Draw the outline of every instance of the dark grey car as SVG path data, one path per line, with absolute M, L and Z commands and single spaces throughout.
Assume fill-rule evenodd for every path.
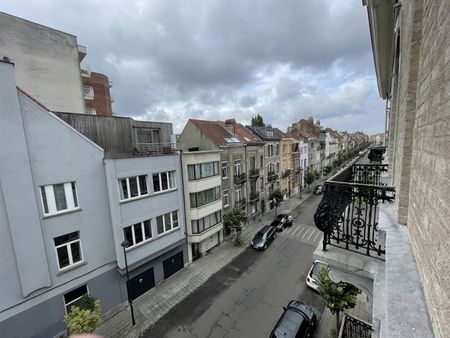
M 265 250 L 267 247 L 273 240 L 276 236 L 276 228 L 269 225 L 265 225 L 262 229 L 258 231 L 251 243 L 252 247 L 258 250 Z
M 316 316 L 311 307 L 297 300 L 291 300 L 285 308 L 284 306 L 284 312 L 278 321 L 271 333 L 270 338 L 287 338 L 285 337 L 300 338 L 311 337 L 316 327 Z

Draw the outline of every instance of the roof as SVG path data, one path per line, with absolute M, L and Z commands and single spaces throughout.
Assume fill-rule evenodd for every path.
M 235 125 L 235 135 L 239 137 L 243 142 L 249 145 L 264 145 L 264 143 L 261 139 L 256 136 L 248 129 L 238 122 L 236 122 Z
M 50 110 L 44 105 L 39 101 L 29 94 L 22 89 L 20 87 L 16 86 L 17 91 L 19 92 L 34 102 L 42 108 L 48 112 L 50 112 Z
M 216 145 L 226 145 L 244 143 L 240 138 L 235 136 L 224 127 L 224 123 L 220 121 L 210 121 L 206 120 L 188 119 L 192 123 L 206 136 Z
M 254 126 L 245 126 L 250 130 L 254 133 L 254 134 L 260 138 L 265 141 L 278 141 L 284 136 L 280 135 L 283 134 L 279 129 L 267 126 L 262 127 Z M 272 132 L 272 136 L 268 136 L 270 132 Z

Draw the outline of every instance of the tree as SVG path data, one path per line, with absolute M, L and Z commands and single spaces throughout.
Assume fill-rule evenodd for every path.
M 272 201 L 273 201 L 275 208 L 275 218 L 277 215 L 277 209 L 283 200 L 283 195 L 280 189 L 275 189 L 269 196 L 269 200 Z
M 64 320 L 68 328 L 70 334 L 81 334 L 92 333 L 96 329 L 99 324 L 101 320 L 101 306 L 100 301 L 89 295 L 84 295 L 80 300 L 77 306 L 72 306 L 69 313 L 64 316 Z
M 225 227 L 227 228 L 234 229 L 236 233 L 236 236 L 234 241 L 234 245 L 236 246 L 240 246 L 242 245 L 241 234 L 242 228 L 242 224 L 246 222 L 247 218 L 243 210 L 237 207 L 234 207 L 228 214 L 223 217 Z
M 320 269 L 318 280 L 318 290 L 325 302 L 325 306 L 329 309 L 331 313 L 336 315 L 336 331 L 339 332 L 340 312 L 344 311 L 344 310 L 356 307 L 357 295 L 362 292 L 358 288 L 351 284 L 343 282 L 333 282 L 329 276 L 330 268 L 329 266 L 325 266 Z
M 263 120 L 263 117 L 259 114 L 258 114 L 254 117 L 252 117 L 251 124 L 252 126 L 263 127 L 265 126 L 265 124 Z
M 305 183 L 307 184 L 308 188 L 308 193 L 310 190 L 310 185 L 314 182 L 315 178 L 315 176 L 314 172 L 310 171 L 307 171 L 305 175 Z

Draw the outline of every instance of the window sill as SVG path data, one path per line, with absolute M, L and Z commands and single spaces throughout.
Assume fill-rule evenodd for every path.
M 147 198 L 151 196 L 148 192 L 147 194 L 131 198 L 123 200 L 119 200 L 120 205 L 121 204 L 124 204 L 130 202 Z
M 202 208 L 209 205 L 218 202 L 216 201 L 220 201 L 220 198 L 217 199 L 211 202 L 204 204 L 200 206 L 193 206 L 195 207 L 191 206 L 190 208 L 193 209 L 197 209 Z
M 172 233 L 177 232 L 175 231 L 180 230 L 180 226 L 177 227 L 170 230 L 157 235 L 155 238 L 156 239 L 161 238 Z
M 150 196 L 155 196 L 163 194 L 172 192 L 177 190 L 177 186 L 176 188 L 174 188 L 167 190 L 155 192 Z
M 83 261 L 76 263 L 70 266 L 64 268 L 60 270 L 55 274 L 58 276 L 60 276 L 66 273 L 78 268 L 87 264 L 87 261 Z
M 54 217 L 58 216 L 72 213 L 77 212 L 83 210 L 79 207 L 77 208 L 68 210 L 64 210 L 56 213 L 48 214 L 44 215 L 43 218 L 45 219 Z
M 126 252 L 128 252 L 138 248 L 155 240 L 157 238 L 151 237 L 153 238 L 148 239 L 137 244 L 129 247 L 127 249 L 126 247 Z

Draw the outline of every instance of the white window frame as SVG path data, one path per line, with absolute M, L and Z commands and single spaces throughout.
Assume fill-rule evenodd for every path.
M 221 163 L 221 175 L 222 179 L 227 179 L 228 177 L 228 161 L 227 163 L 226 161 Z M 225 174 L 227 175 L 223 176 L 223 169 L 225 169 Z M 224 165 L 225 163 L 225 167 Z
M 241 159 L 236 159 L 238 160 L 234 160 L 234 175 L 240 175 L 242 172 L 242 167 L 241 169 L 242 164 L 241 163 Z
M 125 249 L 127 250 L 131 249 L 135 247 L 153 240 L 153 234 L 152 223 L 151 219 L 150 219 L 124 227 L 122 230 L 124 240 L 127 240 L 125 236 L 124 230 L 129 227 L 131 227 L 132 239 L 132 243 Z M 134 225 L 136 224 L 140 224 L 143 237 L 143 241 L 136 243 L 136 239 Z M 150 232 L 151 230 L 150 238 L 146 239 L 146 233 L 144 223 L 145 221 L 149 221 L 150 223 Z
M 178 208 L 177 210 L 173 210 L 164 214 L 160 215 L 159 215 L 155 218 L 156 228 L 156 237 L 161 236 L 176 229 L 180 229 L 180 220 L 178 212 Z M 158 217 L 162 217 L 163 225 L 163 232 L 159 233 L 158 232 L 158 228 L 157 219 Z M 166 221 L 165 223 L 166 218 L 165 215 L 166 215 L 169 214 L 170 216 L 170 229 L 168 230 L 166 230 Z M 173 221 L 173 212 L 177 212 L 177 216 L 178 226 L 176 227 L 173 226 L 174 222 Z
M 223 193 L 223 199 L 226 195 L 227 197 L 227 204 L 223 204 L 224 208 L 225 207 L 230 205 L 229 194 L 229 190 L 224 190 Z
M 153 190 L 154 194 L 157 194 L 175 190 L 177 189 L 176 177 L 175 173 L 177 172 L 175 171 L 168 171 L 164 172 L 152 173 L 152 185 L 153 183 L 153 177 L 154 175 L 158 175 L 159 181 L 160 190 L 158 191 L 156 191 L 154 185 L 153 186 Z M 168 187 L 167 189 L 162 189 L 162 174 L 166 174 Z M 173 179 L 174 187 L 170 187 L 170 177 L 171 173 L 173 175 Z
M 242 189 L 236 189 L 235 192 L 235 200 L 236 198 L 235 202 L 238 202 L 242 200 Z
M 80 235 L 79 233 L 79 238 L 75 240 L 73 240 L 69 242 L 58 245 L 54 245 L 55 249 L 55 254 L 56 254 L 58 270 L 60 271 L 64 271 L 73 267 L 79 265 L 84 262 L 84 257 Z M 65 245 L 67 248 L 68 255 L 69 261 L 69 265 L 62 268 L 60 268 L 60 263 L 58 253 L 58 248 L 64 247 Z M 73 257 L 71 248 L 71 244 L 76 243 L 74 242 L 79 242 L 80 254 L 80 260 L 74 263 L 73 261 Z M 56 238 L 60 236 L 55 237 Z
M 148 185 L 147 174 L 143 174 L 143 175 L 132 176 L 120 178 L 118 179 L 119 191 L 119 196 L 120 202 L 132 200 L 141 198 L 149 195 L 149 190 Z M 138 192 L 138 196 L 131 197 L 130 180 L 131 178 L 135 178 L 136 180 Z M 139 177 L 140 177 L 144 175 L 147 188 L 147 193 L 143 194 L 141 192 L 140 182 Z M 126 179 L 127 191 L 127 196 L 125 196 L 125 194 L 122 190 L 122 181 Z M 123 200 L 122 198 L 122 192 L 124 196 Z
M 40 191 L 42 207 L 43 212 L 44 216 L 48 216 L 66 213 L 70 211 L 80 209 L 76 180 L 71 182 L 68 182 L 52 184 L 50 185 L 40 186 Z M 67 208 L 61 210 L 57 210 L 55 195 L 54 190 L 54 186 L 59 184 L 63 184 Z M 73 196 L 72 185 L 74 185 L 75 191 L 75 197 Z M 44 200 L 44 196 L 41 190 L 44 190 L 45 194 L 45 202 Z M 46 205 L 48 212 L 46 212 L 45 204 Z
M 85 285 L 82 285 L 69 291 L 64 294 L 63 295 L 63 299 L 65 311 L 66 314 L 68 314 L 68 312 L 67 310 L 70 305 L 74 303 L 80 299 L 85 295 L 90 295 L 88 284 L 83 284 Z M 73 300 L 66 304 L 65 298 L 65 294 L 69 293 L 79 288 L 83 287 L 84 286 L 85 286 L 87 291 L 87 293 Z

